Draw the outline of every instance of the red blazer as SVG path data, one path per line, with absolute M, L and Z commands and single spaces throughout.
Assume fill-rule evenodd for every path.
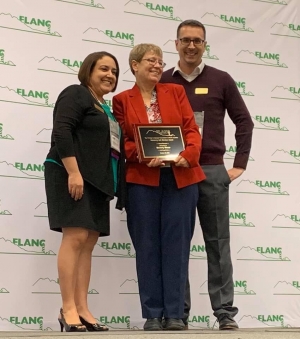
M 184 87 L 176 84 L 156 84 L 157 98 L 163 123 L 175 124 L 181 125 L 187 147 L 179 154 L 190 163 L 190 168 L 172 166 L 178 189 L 198 182 L 205 179 L 204 173 L 199 164 L 200 153 L 201 149 L 201 138 L 198 127 L 195 121 L 193 112 L 185 93 Z M 126 164 L 126 181 L 130 183 L 142 184 L 152 186 L 159 186 L 160 171 L 160 167 L 149 167 L 144 163 L 138 163 L 137 154 L 132 125 L 138 123 L 149 124 L 148 118 L 144 103 L 139 89 L 136 84 L 132 89 L 123 92 L 113 97 L 113 112 L 123 131 L 125 148 Z

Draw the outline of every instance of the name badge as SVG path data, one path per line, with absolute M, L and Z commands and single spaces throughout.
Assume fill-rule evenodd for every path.
M 111 119 L 109 117 L 110 134 L 110 138 L 111 148 L 120 153 L 120 133 L 119 124 Z
M 208 94 L 208 88 L 195 88 L 195 94 Z

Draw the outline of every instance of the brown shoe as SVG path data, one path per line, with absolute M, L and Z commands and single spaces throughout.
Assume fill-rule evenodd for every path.
M 239 328 L 238 324 L 234 321 L 234 320 L 229 314 L 223 313 L 218 318 L 219 326 L 219 330 L 235 330 Z

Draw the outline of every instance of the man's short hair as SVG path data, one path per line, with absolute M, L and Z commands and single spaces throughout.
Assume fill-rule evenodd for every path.
M 179 38 L 179 33 L 181 28 L 185 26 L 197 27 L 201 28 L 204 32 L 204 40 L 206 40 L 206 31 L 205 27 L 202 23 L 197 20 L 189 19 L 190 20 L 186 20 L 180 23 L 177 29 L 177 38 Z
M 99 52 L 95 52 L 88 55 L 84 60 L 79 70 L 78 77 L 80 83 L 86 86 L 90 86 L 90 77 L 98 60 L 102 59 L 103 57 L 107 56 L 113 59 L 116 65 L 116 82 L 114 87 L 112 90 L 113 93 L 116 90 L 120 71 L 118 62 L 115 56 L 107 52 L 103 51 Z
M 135 74 L 135 73 L 132 67 L 132 61 L 134 61 L 141 62 L 144 56 L 147 52 L 153 52 L 159 56 L 162 57 L 163 53 L 160 47 L 154 44 L 146 43 L 142 43 L 135 46 L 134 46 L 129 55 L 129 65 L 132 73 Z

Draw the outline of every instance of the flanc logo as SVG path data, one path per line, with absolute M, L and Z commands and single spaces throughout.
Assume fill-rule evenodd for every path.
M 250 296 L 256 295 L 256 293 L 252 290 L 248 291 L 248 282 L 245 280 L 237 280 L 235 281 L 234 282 L 234 295 L 245 295 Z M 208 282 L 206 279 L 201 285 L 199 291 L 199 295 L 208 295 Z
M 287 257 L 283 257 L 282 254 L 282 248 L 280 247 L 260 247 L 252 248 L 248 246 L 244 246 L 237 252 L 238 256 L 237 260 L 250 261 L 279 261 L 290 262 L 291 260 Z
M 84 36 L 83 41 L 112 45 L 123 47 L 127 47 L 132 48 L 134 45 L 134 34 L 132 33 L 108 30 L 100 30 L 97 28 L 95 28 L 90 27 L 83 32 Z
M 274 289 L 273 295 L 300 295 L 300 281 L 295 281 L 297 280 L 289 282 L 285 281 L 281 281 L 277 282 L 273 289 Z
M 254 95 L 251 91 L 247 92 L 246 87 L 246 82 L 240 81 L 239 82 L 235 81 L 236 84 L 238 88 L 241 95 L 246 96 L 254 96 Z
M 39 143 L 43 143 L 50 144 L 51 142 L 51 138 L 52 128 L 44 128 L 37 133 L 36 142 Z
M 46 251 L 45 246 L 46 248 L 46 241 L 43 239 L 27 239 L 13 238 L 12 240 L 1 237 L 0 240 L 0 254 L 9 254 L 32 255 L 43 255 L 54 256 L 56 255 L 52 250 Z
M 123 243 L 111 242 L 113 243 L 105 242 L 99 242 L 101 243 L 97 243 L 94 249 L 92 257 L 100 257 L 121 258 L 135 258 L 136 254 L 132 252 L 132 244 L 130 243 Z
M 198 245 L 192 244 L 190 250 L 190 259 L 207 260 L 206 249 L 205 250 L 205 245 Z
M 56 1 L 69 3 L 72 4 L 86 6 L 95 8 L 100 9 L 104 9 L 104 8 L 100 3 L 96 3 L 96 1 L 94 0 L 56 0 Z
M 9 66 L 16 66 L 13 62 L 8 60 L 9 61 L 5 61 L 5 50 L 0 48 L 0 65 Z
M 271 93 L 272 92 L 271 98 L 275 99 L 292 100 L 300 100 L 300 87 L 288 87 L 280 86 L 276 86 L 272 89 Z
M 285 196 L 289 196 L 289 193 L 286 191 L 281 191 L 281 182 L 279 181 L 266 181 L 258 180 L 254 181 L 246 180 L 241 180 L 237 185 L 237 193 L 252 194 L 272 195 Z
M 212 328 L 211 324 L 211 320 L 209 315 L 191 315 L 190 317 L 189 315 L 188 321 L 189 329 L 208 329 Z
M 256 115 L 254 118 L 252 115 L 252 117 L 254 124 L 254 129 L 260 129 L 278 131 L 285 132 L 289 131 L 287 127 L 283 126 L 282 128 L 281 125 L 281 121 L 280 117 L 270 116 L 266 116 Z
M 251 1 L 266 2 L 272 4 L 282 5 L 286 5 L 288 4 L 284 1 L 276 0 L 253 0 Z
M 12 89 L 6 86 L 0 86 L 0 101 L 21 104 L 53 108 L 55 104 L 49 103 L 49 92 L 45 91 L 19 88 L 15 89 Z
M 237 30 L 247 32 L 254 32 L 252 28 L 248 27 L 247 29 L 246 24 L 246 18 L 242 17 L 233 16 L 225 14 L 223 14 L 217 15 L 213 13 L 207 12 L 201 17 L 202 19 L 201 21 L 207 26 L 217 27 L 227 29 Z
M 1 207 L 0 205 L 0 211 L 0 216 L 11 216 L 12 214 L 9 210 L 5 209 L 3 210 Z M 0 204 L 1 206 L 1 201 L 0 199 Z
M 278 149 L 272 154 L 272 158 L 271 162 L 289 164 L 296 164 L 300 165 L 300 150 L 291 150 L 287 151 L 282 149 Z
M 45 278 L 40 278 L 36 281 L 34 283 L 32 286 L 32 294 L 60 294 L 59 279 L 51 279 L 47 277 Z M 88 291 L 89 296 L 90 295 L 95 295 L 100 293 L 96 289 L 92 289 Z
M 177 55 L 178 53 L 175 48 L 175 40 L 169 39 L 168 41 L 163 44 L 163 48 L 162 48 L 164 53 L 172 54 L 176 54 Z M 219 60 L 219 59 L 216 55 L 212 55 L 211 52 L 211 47 L 210 45 L 206 45 L 206 47 L 205 51 L 202 56 L 202 58 L 206 59 L 215 60 Z
M 1 139 L 10 140 L 14 140 L 14 138 L 9 134 L 4 135 L 3 132 L 3 125 L 4 124 L 0 123 L 0 141 Z
M 15 164 L 12 164 L 5 161 L 0 161 L 0 177 L 9 177 L 16 178 L 29 179 L 33 179 L 44 180 L 44 165 L 38 164 L 33 164 L 29 163 L 27 164 L 20 162 L 15 162 Z
M 138 280 L 134 279 L 126 279 L 120 286 L 120 290 L 119 294 L 132 295 L 134 295 L 139 294 L 138 287 Z
M 226 146 L 226 151 L 224 155 L 224 159 L 229 160 L 233 160 L 235 157 L 237 151 L 237 147 L 235 146 L 228 146 L 227 148 Z M 254 160 L 250 155 L 248 161 L 254 161 Z
M 0 13 L 0 27 L 24 32 L 40 34 L 47 35 L 55 37 L 62 37 L 58 32 L 52 32 L 52 26 L 51 20 L 47 19 L 37 18 L 32 18 L 25 16 L 21 15 L 17 17 L 9 13 Z
M 272 221 L 272 228 L 294 229 L 300 229 L 300 215 L 295 214 L 287 216 L 288 215 L 282 214 L 277 214 Z
M 97 319 L 99 322 L 99 323 L 104 325 L 110 328 L 111 329 L 138 329 L 138 327 L 134 326 L 135 327 L 131 327 L 130 321 L 130 317 L 129 315 L 125 316 L 124 315 L 122 316 L 101 316 Z
M 277 53 L 264 52 L 258 51 L 252 52 L 248 50 L 241 50 L 237 55 L 237 61 L 235 62 L 241 63 L 257 65 L 263 66 L 267 66 L 284 68 L 288 68 L 289 67 L 285 64 L 280 62 L 280 55 Z
M 237 227 L 255 227 L 255 226 L 252 222 L 248 222 L 247 224 L 247 219 L 246 221 L 247 216 L 245 212 L 230 212 L 229 217 L 230 226 Z
M 296 38 L 300 38 L 300 24 L 293 24 L 295 23 L 285 24 L 281 22 L 279 23 L 276 22 L 271 28 L 271 35 L 275 35 L 287 37 Z
M 46 202 L 42 202 L 37 206 L 36 205 L 35 210 L 34 217 L 48 217 L 47 203 Z
M 277 315 L 271 314 L 273 315 L 259 315 L 255 316 L 249 315 L 244 315 L 238 322 L 239 326 L 244 328 L 251 327 L 273 327 L 290 328 L 291 326 L 292 325 L 285 324 L 285 320 L 284 315 Z
M 82 65 L 82 61 L 66 58 L 62 58 L 61 60 L 54 57 L 48 56 L 44 56 L 39 62 L 38 70 L 51 72 L 56 73 L 61 73 L 66 74 L 77 75 L 80 67 Z
M 137 0 L 130 0 L 125 3 L 124 8 L 125 6 L 124 12 L 126 13 L 144 16 L 152 17 L 160 19 L 172 20 L 177 21 L 183 21 L 178 17 L 174 17 L 174 10 L 173 6 L 162 5 L 160 4 L 149 2 L 144 2 Z
M 1 328 L 5 328 L 7 330 L 12 331 L 21 330 L 19 329 L 26 330 L 30 330 L 37 331 L 35 330 L 48 331 L 53 331 L 50 327 L 44 328 L 43 325 L 43 316 L 11 316 L 7 318 L 0 317 L 0 324 Z

